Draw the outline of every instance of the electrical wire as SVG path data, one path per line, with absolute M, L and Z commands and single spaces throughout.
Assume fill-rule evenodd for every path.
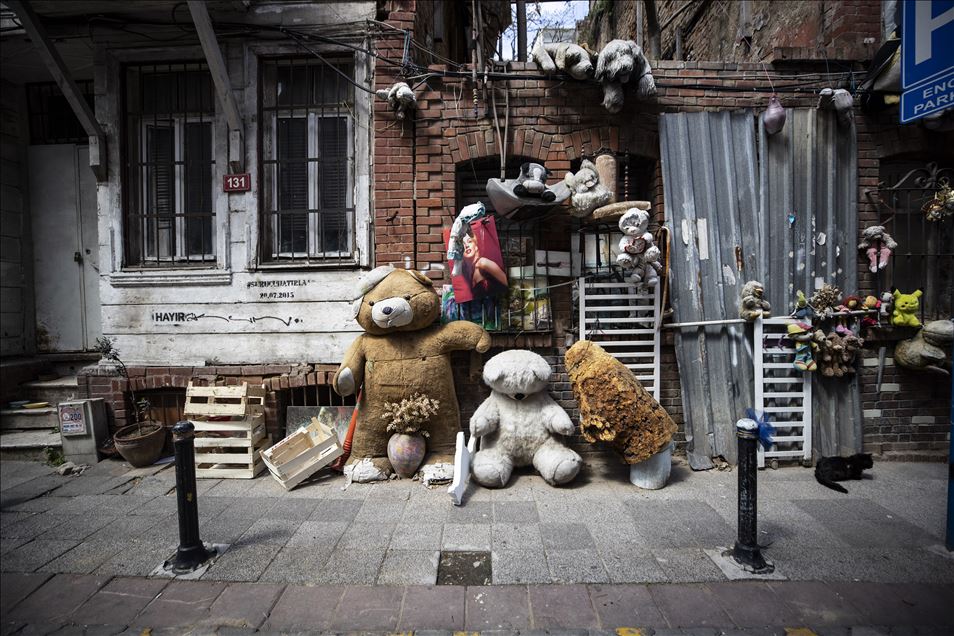
M 310 53 L 352 85 L 361 90 L 369 94 L 376 95 L 375 91 L 354 81 L 350 76 L 342 71 L 336 66 L 330 63 L 321 55 L 302 41 L 302 40 L 293 33 L 283 30 L 283 32 L 287 32 L 301 47 Z

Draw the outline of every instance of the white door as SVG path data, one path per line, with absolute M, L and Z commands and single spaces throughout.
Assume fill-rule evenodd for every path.
M 101 333 L 101 314 L 99 291 L 96 186 L 95 178 L 88 164 L 88 147 L 64 144 L 30 146 L 28 150 L 29 176 L 29 202 L 32 220 L 37 347 L 40 353 L 81 351 L 92 349 Z

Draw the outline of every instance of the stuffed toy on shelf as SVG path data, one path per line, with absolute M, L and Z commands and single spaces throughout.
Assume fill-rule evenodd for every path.
M 584 158 L 579 169 L 576 173 L 569 172 L 564 176 L 564 181 L 571 194 L 571 201 L 570 214 L 576 217 L 586 217 L 598 208 L 607 204 L 612 200 L 612 192 L 600 182 L 600 178 L 595 164 Z
M 803 322 L 810 322 L 814 317 L 814 313 L 812 308 L 808 303 L 805 293 L 801 290 L 797 290 L 795 308 L 791 315 L 793 317 Z
M 909 294 L 903 294 L 899 290 L 895 290 L 893 294 L 894 300 L 894 306 L 891 317 L 891 324 L 895 326 L 921 327 L 921 324 L 917 316 L 919 308 L 919 299 L 922 295 L 922 291 L 919 289 Z

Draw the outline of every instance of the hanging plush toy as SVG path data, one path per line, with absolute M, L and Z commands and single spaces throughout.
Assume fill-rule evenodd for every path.
M 818 371 L 825 377 L 840 377 L 844 375 L 844 370 L 842 366 L 842 360 L 844 348 L 844 342 L 841 336 L 834 331 L 826 335 L 820 330 L 815 330 L 813 338 L 814 342 L 817 346 L 816 362 Z
M 787 326 L 787 331 L 788 337 L 796 343 L 796 353 L 793 365 L 797 370 L 805 372 L 815 371 L 818 367 L 813 357 L 813 350 L 819 347 L 813 340 L 813 334 L 811 330 L 811 325 L 804 323 L 792 323 Z
M 884 226 L 871 226 L 864 229 L 862 233 L 862 240 L 858 245 L 858 249 L 866 254 L 869 260 L 869 271 L 875 273 L 884 268 L 887 264 L 893 250 L 897 248 L 897 244 L 891 236 L 885 230 Z
M 376 96 L 387 101 L 389 106 L 394 113 L 397 119 L 401 120 L 405 119 L 407 112 L 416 109 L 416 98 L 414 93 L 407 83 L 403 82 L 397 82 L 388 89 L 380 89 L 375 92 Z
M 595 166 L 591 161 L 584 159 L 581 163 L 580 169 L 575 173 L 569 172 L 564 176 L 564 181 L 571 193 L 571 203 L 570 214 L 576 217 L 586 217 L 596 209 L 609 203 L 612 198 L 612 192 L 600 183 L 599 174 Z
M 862 309 L 868 312 L 862 319 L 861 322 L 862 327 L 876 327 L 880 324 L 879 321 L 881 302 L 874 295 L 867 295 L 862 305 Z
M 740 317 L 750 322 L 755 320 L 760 317 L 766 318 L 770 317 L 771 307 L 767 300 L 764 299 L 764 287 L 760 282 L 752 280 L 745 283 L 742 291 L 740 311 Z
M 791 316 L 805 322 L 810 322 L 814 317 L 814 313 L 812 308 L 808 303 L 805 293 L 801 290 L 796 291 L 796 301 L 795 308 Z
M 909 294 L 903 294 L 898 290 L 894 290 L 894 307 L 891 318 L 891 324 L 895 326 L 901 326 L 920 327 L 921 324 L 917 316 L 919 305 L 919 299 L 922 295 L 922 291 L 918 289 Z
M 652 234 L 648 232 L 649 218 L 649 212 L 635 208 L 631 208 L 620 218 L 618 225 L 624 236 L 620 239 L 617 263 L 629 272 L 629 282 L 641 287 L 654 286 L 658 283 L 658 273 L 660 254 L 659 248 L 655 246 Z
M 780 104 L 777 93 L 770 96 L 768 106 L 762 117 L 764 128 L 768 135 L 773 135 L 781 131 L 784 126 L 786 119 L 786 112 L 784 107 Z
M 853 333 L 850 332 L 842 337 L 844 347 L 842 353 L 842 363 L 843 369 L 846 374 L 855 374 L 855 363 L 858 355 L 864 344 L 864 340 Z

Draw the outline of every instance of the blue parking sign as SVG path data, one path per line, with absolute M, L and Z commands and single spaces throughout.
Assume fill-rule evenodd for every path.
M 905 0 L 903 7 L 902 34 L 902 89 L 906 90 L 928 80 L 935 79 L 954 69 L 954 0 Z
M 906 123 L 932 113 L 954 106 L 954 31 L 954 0 L 904 0 L 902 22 L 901 70 L 902 76 L 901 122 Z

